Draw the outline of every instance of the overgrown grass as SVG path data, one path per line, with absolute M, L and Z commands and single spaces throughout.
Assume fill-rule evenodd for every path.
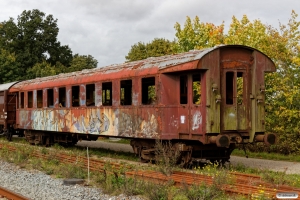
M 234 166 L 233 165 L 229 165 L 227 169 L 230 171 L 235 172 L 239 172 L 248 174 L 252 174 L 259 175 L 262 179 L 263 180 L 269 183 L 274 184 L 274 186 L 279 185 L 288 185 L 294 187 L 300 188 L 300 174 L 286 174 L 286 172 L 276 172 L 264 169 L 249 168 L 242 164 L 238 164 Z
M 287 155 L 276 153 L 271 152 L 271 153 L 263 151 L 257 152 L 252 152 L 248 150 L 247 151 L 247 155 L 252 158 L 257 158 L 273 160 L 279 160 L 296 162 L 300 162 L 300 154 L 289 154 Z M 134 154 L 127 152 L 116 152 L 112 150 L 102 148 L 98 148 L 96 149 L 90 148 L 89 150 L 92 157 L 94 155 L 100 157 L 110 157 L 118 159 L 123 159 L 127 160 L 138 161 L 139 159 Z M 110 140 L 109 138 L 105 137 L 99 137 L 99 141 L 114 143 L 129 144 L 130 144 L 130 139 Z M 53 147 L 61 150 L 63 149 L 72 150 L 70 151 L 86 149 L 83 147 L 63 147 L 59 145 L 55 144 Z M 237 156 L 245 157 L 245 153 L 243 149 L 241 148 L 236 148 L 232 153 L 232 155 Z M 14 143 L 29 144 L 21 137 L 14 137 L 13 139 Z M 6 141 L 6 138 L 2 137 L 0 137 L 0 141 Z
M 249 157 L 254 158 L 258 158 L 272 160 L 292 161 L 296 162 L 300 162 L 300 155 L 298 154 L 293 154 L 285 155 L 276 153 L 260 152 L 256 152 L 246 151 L 248 156 Z M 245 153 L 244 150 L 240 149 L 235 149 L 232 153 L 232 155 L 238 156 L 245 157 Z
M 270 199 L 263 192 L 254 197 L 234 196 L 230 196 L 224 193 L 222 189 L 223 185 L 235 185 L 235 178 L 228 172 L 236 172 L 250 173 L 260 175 L 262 179 L 270 183 L 274 184 L 274 189 L 278 185 L 284 184 L 300 188 L 300 175 L 292 175 L 281 172 L 273 172 L 266 170 L 255 169 L 249 168 L 241 164 L 234 166 L 229 165 L 227 168 L 222 168 L 216 163 L 210 164 L 194 169 L 194 172 L 212 176 L 213 180 L 212 184 L 198 184 L 188 185 L 183 181 L 181 186 L 175 186 L 174 182 L 170 181 L 162 183 L 152 182 L 142 178 L 133 176 L 126 176 L 126 167 L 120 168 L 116 168 L 108 162 L 102 172 L 90 172 L 90 179 L 89 184 L 100 188 L 107 193 L 117 195 L 121 193 L 128 195 L 137 195 L 145 197 L 147 199 L 167 200 L 172 199 L 179 200 L 214 199 L 234 199 L 238 200 L 245 199 Z M 47 174 L 60 178 L 80 178 L 87 179 L 88 174 L 87 169 L 83 168 L 80 162 L 71 165 L 62 163 L 55 157 L 62 152 L 78 156 L 86 156 L 85 148 L 66 148 L 56 145 L 52 149 L 49 148 L 18 144 L 14 146 L 18 149 L 12 153 L 9 149 L 5 148 L 0 149 L 0 155 L 1 159 L 21 166 L 22 168 L 35 169 L 45 172 Z M 118 155 L 115 151 L 96 149 L 98 150 L 89 150 L 90 156 L 104 157 L 111 156 L 118 159 L 124 159 L 124 155 Z M 170 166 L 175 167 L 171 159 L 166 159 L 158 165 L 151 165 L 150 169 L 159 171 L 163 164 L 169 170 Z M 48 155 L 48 160 L 39 159 L 31 156 L 32 151 L 38 151 L 43 154 Z M 130 166 L 132 171 L 144 169 L 139 166 Z M 162 151 L 169 146 L 161 145 L 161 151 L 166 153 L 169 151 Z M 14 145 L 15 144 L 4 141 L 0 141 L 1 144 Z M 177 160 L 177 156 L 172 154 L 168 156 L 174 156 L 173 160 Z M 172 174 L 174 170 L 172 167 L 168 172 Z M 130 153 L 129 157 L 134 156 Z M 134 157 L 137 161 L 138 159 Z

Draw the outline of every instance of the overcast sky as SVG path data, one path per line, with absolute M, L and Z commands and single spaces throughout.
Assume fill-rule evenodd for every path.
M 77 53 L 81 55 L 91 55 L 98 60 L 98 67 L 114 64 L 123 63 L 132 45 L 140 41 L 147 43 L 151 41 L 155 38 L 163 38 L 171 40 L 175 39 L 175 31 L 174 26 L 177 21 L 183 26 L 187 15 L 194 19 L 195 15 L 199 16 L 201 22 L 209 22 L 219 26 L 224 20 L 225 24 L 225 29 L 229 27 L 232 17 L 235 16 L 240 20 L 245 13 L 251 21 L 259 18 L 263 23 L 278 27 L 279 21 L 285 25 L 290 18 L 292 10 L 295 10 L 297 14 L 300 14 L 300 0 L 254 0 L 250 1 L 242 0 L 50 0 L 0 0 L 0 6 L 1 10 L 0 15 L 0 22 L 6 21 L 11 17 L 15 19 L 25 10 L 39 9 L 47 15 L 52 14 L 54 19 L 58 19 L 58 25 L 59 29 L 58 40 L 63 45 L 69 45 L 74 54 Z M 300 17 L 298 17 L 296 21 L 300 21 Z

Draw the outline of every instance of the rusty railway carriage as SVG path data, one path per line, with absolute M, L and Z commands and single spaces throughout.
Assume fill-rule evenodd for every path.
M 149 160 L 154 158 L 155 147 L 155 140 L 171 141 L 175 148 L 181 151 L 181 162 L 187 164 L 193 159 L 203 159 L 227 161 L 236 144 L 242 144 L 256 142 L 274 143 L 276 138 L 275 134 L 265 134 L 265 92 L 264 73 L 275 71 L 275 65 L 268 57 L 259 51 L 250 47 L 235 45 L 224 45 L 201 50 L 196 50 L 180 54 L 158 57 L 88 70 L 18 82 L 6 85 L 7 91 L 1 91 L 4 96 L 0 96 L 0 104 L 7 108 L 11 106 L 5 94 L 15 97 L 16 112 L 9 112 L 6 122 L 0 121 L 5 127 L 9 126 L 24 132 L 27 141 L 34 144 L 50 145 L 54 143 L 63 143 L 74 144 L 79 140 L 95 140 L 100 136 L 126 138 L 130 139 L 134 152 L 140 156 L 142 160 Z
M 8 90 L 11 86 L 15 84 L 17 82 L 13 82 L 11 83 L 1 84 L 0 87 L 0 131 L 1 135 L 6 135 L 8 140 L 11 140 L 12 134 L 14 132 L 15 132 L 14 126 L 16 121 L 16 101 L 17 93 L 9 93 Z

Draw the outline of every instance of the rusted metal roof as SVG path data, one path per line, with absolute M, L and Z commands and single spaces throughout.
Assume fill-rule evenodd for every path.
M 136 76 L 135 72 L 149 70 L 147 73 L 148 75 L 153 74 L 170 67 L 193 61 L 200 60 L 204 56 L 210 52 L 214 51 L 216 49 L 225 47 L 230 46 L 237 46 L 252 49 L 252 48 L 244 46 L 236 45 L 220 45 L 212 48 L 208 48 L 200 50 L 192 50 L 188 52 L 177 54 L 158 57 L 152 57 L 142 60 L 131 62 L 124 63 L 120 64 L 115 64 L 104 67 L 97 68 L 91 69 L 85 69 L 81 71 L 74 72 L 39 78 L 34 79 L 20 82 L 16 84 L 12 87 L 12 92 L 24 89 L 25 90 L 30 90 L 40 88 L 47 88 L 47 85 L 47 84 L 51 82 L 51 86 L 48 87 L 52 87 L 63 85 L 77 84 L 79 79 L 83 82 L 94 82 L 98 80 L 100 76 L 109 80 L 110 79 L 125 77 Z M 114 74 L 112 73 L 121 75 L 119 77 L 115 76 L 110 78 L 109 74 Z
M 17 83 L 17 81 L 15 82 L 8 83 L 2 84 L 0 84 L 0 91 L 4 91 L 7 90 L 12 86 Z

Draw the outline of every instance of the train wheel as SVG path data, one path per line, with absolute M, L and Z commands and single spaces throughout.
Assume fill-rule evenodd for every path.
M 6 133 L 6 137 L 8 141 L 12 141 L 12 132 L 11 131 L 7 131 Z
M 191 162 L 192 158 L 192 151 L 184 151 L 186 152 L 181 152 L 180 158 L 179 163 L 180 161 L 180 166 L 185 167 L 183 168 L 188 168 Z
M 143 163 L 148 163 L 150 161 L 147 159 L 143 159 L 145 158 L 140 157 L 140 162 Z

